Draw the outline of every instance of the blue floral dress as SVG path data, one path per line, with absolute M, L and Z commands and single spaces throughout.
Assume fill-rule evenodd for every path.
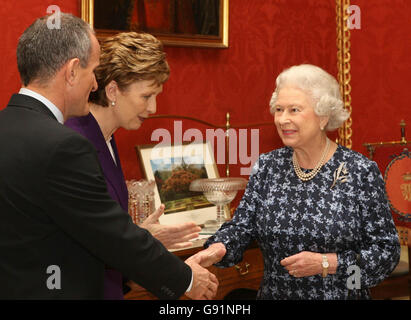
M 258 241 L 264 260 L 264 275 L 256 299 L 340 299 L 355 298 L 366 299 L 370 298 L 368 288 L 376 285 L 389 275 L 398 263 L 400 255 L 400 245 L 389 207 L 385 196 L 384 183 L 376 163 L 357 153 L 339 145 L 333 156 L 312 180 L 303 183 L 295 174 L 292 163 L 292 149 L 288 147 L 278 149 L 260 156 L 254 167 L 245 192 L 232 220 L 224 224 L 217 233 L 206 242 L 205 247 L 215 242 L 223 242 L 228 252 L 217 267 L 229 267 L 241 261 L 243 253 L 252 241 Z M 322 253 L 337 253 L 338 266 L 336 274 L 330 274 L 324 278 L 320 274 L 307 277 L 295 278 L 280 264 L 281 260 L 302 251 L 308 251 Z M 360 269 L 360 290 L 349 290 L 346 284 L 353 271 L 347 270 L 350 265 L 357 265 Z

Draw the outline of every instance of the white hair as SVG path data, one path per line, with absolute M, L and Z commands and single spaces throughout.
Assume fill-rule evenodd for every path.
M 276 80 L 276 88 L 270 101 L 270 111 L 273 115 L 279 91 L 285 87 L 295 87 L 307 93 L 313 99 L 313 109 L 318 116 L 328 116 L 329 120 L 325 128 L 328 132 L 339 128 L 349 116 L 349 112 L 344 107 L 339 88 L 339 84 L 335 78 L 319 67 L 308 64 L 300 64 L 302 65 L 293 66 L 285 70 L 279 74 Z

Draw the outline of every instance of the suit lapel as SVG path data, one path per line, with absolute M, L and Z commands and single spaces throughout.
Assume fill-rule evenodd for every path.
M 117 191 L 118 189 L 120 203 L 124 210 L 128 212 L 128 192 L 120 161 L 116 144 L 114 136 L 112 136 L 111 145 L 113 149 L 114 156 L 116 160 L 117 166 L 114 163 L 114 161 L 112 161 L 113 167 L 114 165 L 116 170 Z M 110 159 L 111 157 L 111 153 L 110 155 Z

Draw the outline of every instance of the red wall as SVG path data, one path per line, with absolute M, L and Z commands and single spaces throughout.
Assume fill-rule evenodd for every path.
M 274 86 L 275 75 L 288 66 L 305 62 L 318 64 L 336 74 L 335 24 L 334 5 L 329 1 L 323 1 L 322 5 L 318 6 L 318 1 L 307 1 L 303 6 L 301 0 L 275 1 L 257 1 L 237 0 L 230 3 L 229 49 L 166 48 L 172 71 L 171 77 L 158 101 L 158 113 L 190 115 L 203 118 L 211 122 L 224 124 L 226 111 L 230 111 L 233 124 L 267 121 L 273 121 L 268 109 L 268 105 Z M 139 171 L 135 164 L 136 159 L 132 146 L 137 143 L 147 143 L 152 130 L 158 126 L 169 128 L 166 121 L 151 124 L 146 123 L 142 129 L 136 132 L 127 132 L 121 131 L 117 134 L 123 158 L 130 163 L 124 162 L 127 176 L 139 176 Z M 273 126 L 260 130 L 260 152 L 266 152 L 281 145 Z M 232 175 L 240 175 L 239 166 L 233 166 Z M 183 130 L 195 124 L 187 122 L 183 124 Z M 220 175 L 224 174 L 223 166 L 220 166 Z
M 273 121 L 267 107 L 274 87 L 275 76 L 283 69 L 293 64 L 306 63 L 318 64 L 336 76 L 335 0 L 269 0 L 264 1 L 232 0 L 230 6 L 229 49 L 166 48 L 172 74 L 158 100 L 158 113 L 194 116 L 216 123 L 225 124 L 225 112 L 230 111 L 233 124 L 266 121 Z M 361 29 L 351 31 L 351 53 L 353 124 L 353 149 L 365 153 L 362 142 L 399 139 L 399 123 L 402 118 L 411 125 L 408 88 L 411 75 L 411 60 L 408 55 L 411 51 L 410 26 L 411 7 L 407 0 L 357 0 L 351 2 L 360 6 L 362 13 Z M 0 109 L 5 106 L 11 94 L 20 88 L 16 65 L 15 50 L 19 35 L 37 17 L 46 13 L 47 6 L 52 4 L 60 6 L 61 10 L 79 15 L 80 7 L 78 0 L 21 0 L 17 1 L 4 1 L 0 7 L 1 53 L 0 69 L 2 76 L 0 80 Z M 129 132 L 120 129 L 116 134 L 126 178 L 140 178 L 141 174 L 134 148 L 136 144 L 149 144 L 151 132 L 157 127 L 172 128 L 172 121 L 148 120 L 139 131 Z M 273 127 L 260 130 L 260 152 L 265 152 L 282 145 Z M 199 125 L 187 121 L 183 121 L 183 130 Z M 239 175 L 239 166 L 234 166 L 232 175 Z M 387 155 L 379 159 L 377 154 L 376 160 L 387 162 Z M 220 174 L 225 175 L 221 165 Z
M 410 22 L 411 12 L 410 2 L 406 0 L 351 0 L 361 8 L 362 21 L 360 30 L 352 30 L 351 35 L 351 51 L 352 57 L 351 62 L 353 110 L 353 149 L 366 153 L 363 142 L 374 142 L 400 140 L 400 121 L 404 119 L 408 126 L 408 139 L 411 140 L 411 106 L 410 102 L 411 94 L 410 86 L 411 82 L 411 26 Z M 380 163 L 380 167 L 383 171 L 389 161 L 389 155 L 401 151 L 401 148 L 378 149 L 374 159 Z
M 18 39 L 24 30 L 37 18 L 46 14 L 48 6 L 52 5 L 56 5 L 60 7 L 61 11 L 80 15 L 80 3 L 76 0 L 29 0 L 7 1 L 2 0 L 0 7 L 0 50 L 1 54 L 0 65 L 0 109 L 4 108 L 9 100 L 11 95 L 20 89 L 20 81 L 17 69 L 16 60 L 16 50 Z

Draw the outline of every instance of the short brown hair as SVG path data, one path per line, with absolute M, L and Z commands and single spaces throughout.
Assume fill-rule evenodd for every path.
M 105 92 L 105 87 L 113 80 L 116 82 L 120 90 L 124 90 L 131 84 L 140 80 L 153 80 L 155 84 L 160 85 L 167 81 L 169 76 L 170 70 L 166 58 L 162 43 L 152 35 L 144 33 L 128 32 L 124 32 L 111 37 L 105 38 L 101 43 L 101 49 L 100 64 L 95 71 L 98 87 L 97 91 L 91 93 L 89 100 L 92 102 L 102 106 L 109 106 Z

